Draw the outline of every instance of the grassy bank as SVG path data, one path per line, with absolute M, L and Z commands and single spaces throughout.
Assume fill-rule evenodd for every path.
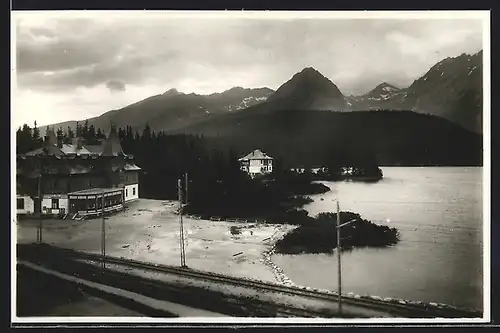
M 33 270 L 22 265 L 17 265 L 17 291 L 16 313 L 18 317 L 36 316 L 143 316 L 141 309 L 133 304 L 121 304 L 126 307 L 116 305 L 124 302 L 121 299 L 115 300 L 106 295 L 93 290 L 87 290 L 85 292 L 83 287 L 71 282 Z M 133 308 L 138 311 L 130 310 Z

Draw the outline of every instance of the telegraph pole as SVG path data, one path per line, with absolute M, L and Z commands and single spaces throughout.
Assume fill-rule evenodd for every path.
M 341 295 L 342 289 L 341 284 L 342 286 L 341 275 L 341 249 L 340 228 L 340 214 L 339 201 L 337 201 L 337 248 L 338 270 L 338 308 L 340 316 L 342 313 L 342 299 Z
M 188 201 L 188 174 L 186 171 L 185 176 L 185 196 L 184 200 L 187 205 Z
M 40 167 L 40 174 L 38 178 L 38 196 L 39 208 L 38 213 L 39 223 L 37 237 L 37 242 L 41 244 L 43 242 L 42 233 L 43 228 L 42 213 L 42 205 L 43 201 L 42 196 L 42 187 L 41 189 L 42 181 L 42 167 Z
M 104 216 L 105 209 L 104 211 L 105 203 L 105 192 L 103 189 L 102 196 L 102 203 L 101 212 L 102 216 L 101 233 L 101 244 L 102 264 L 102 268 L 105 268 L 105 258 L 106 254 L 105 249 L 105 239 L 106 235 L 105 226 L 105 214 Z
M 180 227 L 180 252 L 181 258 L 180 256 L 181 263 L 181 267 L 185 267 L 186 266 L 185 261 L 185 255 L 184 240 L 183 219 L 182 214 L 183 216 L 182 186 L 181 179 L 178 179 L 178 191 L 179 207 Z

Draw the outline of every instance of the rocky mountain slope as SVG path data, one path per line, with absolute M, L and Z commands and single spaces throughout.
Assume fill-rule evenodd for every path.
M 351 110 L 367 110 L 382 109 L 407 110 L 440 116 L 459 124 L 465 128 L 477 132 L 482 132 L 482 51 L 472 55 L 465 54 L 455 57 L 449 57 L 432 66 L 429 71 L 415 81 L 408 87 L 404 89 L 391 89 L 391 86 L 384 83 L 365 95 L 350 97 Z
M 153 96 L 120 109 L 107 112 L 97 117 L 87 119 L 90 124 L 107 131 L 111 123 L 115 124 L 119 127 L 131 126 L 135 130 L 142 130 L 147 122 L 153 130 L 171 130 L 192 124 L 214 115 L 235 112 L 260 103 L 266 100 L 274 91 L 268 88 L 247 89 L 240 87 L 235 87 L 221 93 L 216 93 L 208 95 L 186 94 L 179 92 L 175 89 L 171 89 L 162 94 Z M 54 128 L 62 127 L 65 131 L 68 126 L 76 129 L 76 120 L 62 123 L 54 124 Z M 41 127 L 41 134 L 45 133 L 45 127 Z
M 394 86 L 386 82 L 383 82 L 367 93 L 363 95 L 357 96 L 348 96 L 348 103 L 351 110 L 369 110 L 389 108 L 392 104 L 394 97 L 400 93 L 401 89 Z
M 347 104 L 346 99 L 335 84 L 315 69 L 311 67 L 307 67 L 300 72 L 296 74 L 288 81 L 279 87 L 276 92 L 269 97 L 268 102 L 282 109 L 318 110 L 343 111 L 347 109 Z
M 439 116 L 454 122 L 471 131 L 482 133 L 482 51 L 473 55 L 463 54 L 457 57 L 444 59 L 436 64 L 426 73 L 406 88 L 400 89 L 388 83 L 384 82 L 362 96 L 344 96 L 335 84 L 312 67 L 308 67 L 297 73 L 275 91 L 268 88 L 250 89 L 236 87 L 223 92 L 209 95 L 184 94 L 172 89 L 160 95 L 153 96 L 118 110 L 110 111 L 100 116 L 89 119 L 89 123 L 106 130 L 112 122 L 119 126 L 131 125 L 134 130 L 142 130 L 147 122 L 153 130 L 178 131 L 196 124 L 215 118 L 246 110 L 256 113 L 264 113 L 279 110 L 317 110 L 340 111 L 357 111 L 386 109 L 393 110 L 406 110 Z M 54 125 L 64 129 L 77 126 L 74 121 Z

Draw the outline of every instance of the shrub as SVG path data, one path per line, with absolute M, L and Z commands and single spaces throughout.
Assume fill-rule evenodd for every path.
M 230 229 L 231 236 L 232 235 L 237 235 L 241 234 L 241 231 L 239 227 L 235 226 L 231 226 Z
M 336 220 L 337 216 L 333 213 L 321 213 L 315 218 L 309 218 L 308 223 L 301 223 L 299 227 L 293 230 L 276 243 L 276 249 L 278 253 L 288 254 L 309 253 L 331 253 L 336 247 L 337 243 Z M 383 247 L 395 244 L 399 241 L 399 235 L 397 229 L 378 225 L 364 219 L 358 214 L 350 212 L 340 212 L 340 218 L 341 224 L 356 218 L 356 221 L 342 228 L 342 249 L 370 246 L 375 247 Z

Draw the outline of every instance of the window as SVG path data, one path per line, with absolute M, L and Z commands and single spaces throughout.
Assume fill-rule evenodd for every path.
M 125 196 L 128 197 L 128 189 L 125 189 Z
M 59 209 L 59 199 L 52 199 L 52 209 Z
M 17 198 L 17 209 L 24 209 L 24 198 Z
M 133 190 L 133 194 L 135 197 L 136 193 L 136 189 L 134 186 Z

